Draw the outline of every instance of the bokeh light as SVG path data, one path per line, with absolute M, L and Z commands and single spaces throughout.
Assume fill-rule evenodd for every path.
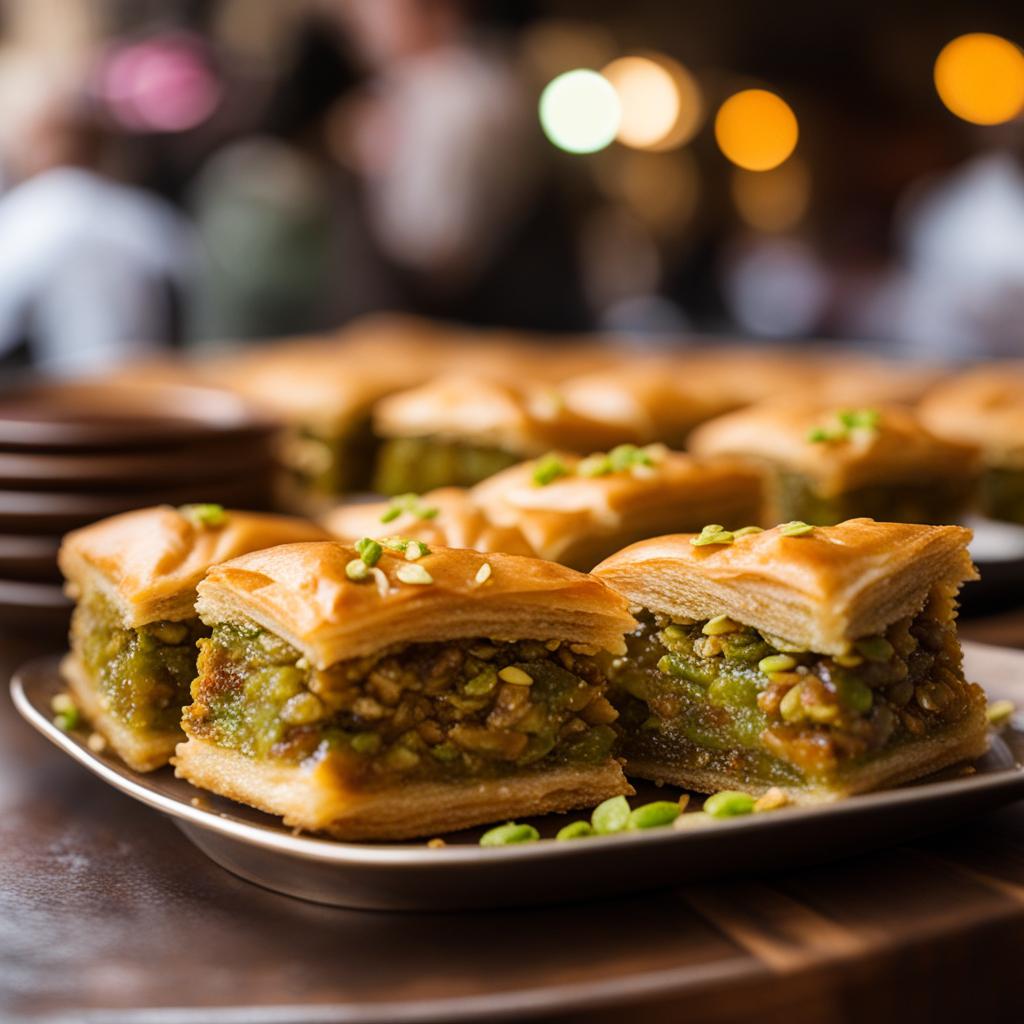
M 607 147 L 614 140 L 619 129 L 622 111 L 618 95 L 609 81 L 596 71 L 579 68 L 560 74 L 548 84 L 541 95 L 539 109 L 541 125 L 548 139 L 557 147 L 570 153 L 592 153 Z
M 749 89 L 734 94 L 723 103 L 716 116 L 714 129 L 718 144 L 724 155 L 737 166 L 752 171 L 767 171 L 782 164 L 793 152 L 797 144 L 799 131 L 796 117 L 789 105 L 777 95 L 763 89 Z
M 676 61 L 662 54 L 646 53 L 621 57 L 607 65 L 601 72 L 617 91 L 622 107 L 622 118 L 617 137 L 620 142 L 634 148 L 661 151 L 678 147 L 690 141 L 702 122 L 704 106 L 701 91 L 692 75 Z
M 935 87 L 944 105 L 955 115 L 968 122 L 981 125 L 994 125 L 1014 119 L 1024 111 L 1024 55 L 1016 45 L 1002 37 L 985 33 L 972 33 L 958 37 L 946 45 L 938 55 L 934 68 Z
M 739 215 L 746 224 L 758 231 L 768 233 L 781 233 L 796 227 L 806 215 L 810 198 L 810 172 L 805 162 L 797 156 L 770 171 L 754 172 L 738 168 L 733 171 L 731 182 L 731 193 Z

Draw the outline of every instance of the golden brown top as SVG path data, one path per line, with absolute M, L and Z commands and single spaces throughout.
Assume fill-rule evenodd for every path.
M 909 409 L 894 404 L 862 409 L 845 409 L 808 400 L 766 403 L 724 416 L 696 430 L 689 445 L 696 454 L 745 456 L 765 460 L 813 479 L 821 494 L 832 494 L 857 487 L 973 474 L 977 469 L 977 453 L 974 447 L 934 436 Z
M 249 554 L 214 567 L 199 586 L 198 610 L 205 623 L 251 620 L 289 641 L 320 668 L 395 645 L 476 637 L 505 641 L 530 639 L 572 642 L 618 652 L 624 649 L 623 635 L 636 627 L 624 600 L 595 578 L 549 562 L 512 555 L 435 547 L 412 562 L 399 551 L 384 550 L 363 578 L 351 579 L 353 563 L 367 564 L 356 547 L 338 542 L 287 545 Z
M 324 539 L 329 536 L 320 526 L 297 518 L 237 511 L 218 511 L 219 506 L 194 506 L 179 510 L 169 506 L 157 506 L 114 516 L 67 534 L 62 544 L 58 560 L 72 596 L 77 597 L 89 588 L 100 588 L 120 611 L 125 625 L 135 627 L 156 620 L 176 620 L 193 617 L 197 584 L 211 565 L 254 550 L 282 543 Z
M 984 366 L 958 376 L 933 390 L 921 404 L 919 411 L 922 421 L 936 434 L 949 440 L 978 445 L 989 464 L 1024 467 L 1024 360 Z
M 964 581 L 977 578 L 966 549 L 972 533 L 961 527 L 882 523 L 867 519 L 855 519 L 830 527 L 781 527 L 733 539 L 729 544 L 694 545 L 695 534 L 667 536 L 637 543 L 608 558 L 593 571 L 635 605 L 678 618 L 702 620 L 723 614 L 821 653 L 843 653 L 852 639 L 878 633 L 898 619 L 918 612 L 936 586 L 956 589 Z

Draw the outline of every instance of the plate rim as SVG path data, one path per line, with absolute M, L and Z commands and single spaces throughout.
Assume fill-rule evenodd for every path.
M 430 867 L 448 869 L 480 861 L 480 846 L 458 843 L 432 849 L 423 843 L 361 843 L 291 834 L 279 827 L 241 821 L 219 812 L 197 807 L 144 785 L 133 777 L 139 773 L 123 774 L 52 723 L 50 718 L 42 714 L 28 696 L 23 676 L 48 664 L 54 673 L 59 672 L 60 655 L 48 655 L 30 660 L 15 671 L 10 682 L 10 695 L 17 711 L 38 732 L 107 784 L 145 805 L 191 825 L 261 849 L 323 864 L 383 868 Z M 724 831 L 786 827 L 827 810 L 830 817 L 868 815 L 877 807 L 941 801 L 953 793 L 1017 789 L 1024 800 L 1024 764 L 987 773 L 862 794 L 833 803 L 787 808 L 784 814 L 726 819 L 717 823 L 713 832 L 719 836 Z M 487 852 L 488 863 L 495 864 L 594 854 L 628 843 L 668 847 L 682 841 L 700 842 L 703 830 L 656 829 L 647 831 L 593 837 L 585 843 L 566 843 L 551 839 L 491 848 Z M 1024 669 L 1024 650 L 964 641 L 963 648 L 1019 657 Z

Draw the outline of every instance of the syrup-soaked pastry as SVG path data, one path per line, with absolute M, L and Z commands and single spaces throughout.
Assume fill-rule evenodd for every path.
M 176 772 L 196 785 L 283 817 L 286 824 L 347 839 L 393 839 L 429 835 L 495 820 L 588 806 L 611 796 L 631 792 L 614 753 L 616 713 L 605 697 L 606 681 L 597 656 L 623 653 L 623 635 L 636 627 L 623 599 L 595 578 L 537 559 L 426 546 L 415 540 L 391 538 L 385 547 L 365 538 L 353 546 L 337 542 L 286 545 L 216 565 L 199 586 L 198 613 L 213 635 L 202 641 L 196 682 L 182 722 L 188 738 L 176 751 Z
M 196 586 L 211 564 L 278 543 L 324 539 L 329 535 L 315 524 L 287 517 L 225 510 L 215 505 L 194 505 L 177 509 L 164 505 L 118 515 L 67 534 L 59 554 L 59 564 L 67 580 L 66 590 L 76 601 L 70 632 L 70 652 L 61 666 L 74 700 L 86 718 L 131 768 L 145 772 L 165 765 L 182 735 L 179 724 L 196 666 L 196 640 L 207 632 L 195 613 Z
M 601 563 L 593 572 L 625 597 L 643 625 L 628 640 L 628 655 L 609 661 L 613 703 L 619 708 L 627 773 L 707 792 L 731 788 L 759 794 L 776 785 L 797 801 L 817 801 L 899 784 L 983 754 L 988 744 L 985 695 L 979 686 L 965 681 L 955 623 L 956 596 L 963 581 L 977 578 L 966 549 L 971 532 L 959 527 L 884 523 L 859 518 L 828 528 L 793 522 L 767 531 L 726 531 L 715 525 L 695 535 L 674 535 L 637 543 Z
M 955 522 L 969 504 L 977 476 L 978 460 L 975 447 L 935 436 L 907 409 L 899 406 L 853 409 L 824 405 L 814 400 L 792 400 L 754 406 L 719 418 L 697 429 L 691 439 L 690 449 L 701 456 L 726 455 L 746 457 L 766 470 L 768 490 L 767 521 L 798 520 L 820 525 L 833 524 L 859 515 L 885 521 L 939 523 Z

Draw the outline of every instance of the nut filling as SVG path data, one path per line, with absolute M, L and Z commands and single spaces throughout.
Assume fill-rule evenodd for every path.
M 994 519 L 1024 524 L 1024 469 L 1008 467 L 991 467 L 982 475 L 980 500 L 982 512 Z
M 95 681 L 103 708 L 125 725 L 139 732 L 176 730 L 180 722 L 182 707 L 190 701 L 189 686 L 195 675 L 197 639 L 210 631 L 197 619 L 152 622 L 135 629 L 122 626 L 114 608 L 102 595 L 92 592 L 80 601 L 73 614 L 71 629 L 72 643 L 91 679 Z
M 400 777 L 419 780 L 499 777 L 527 766 L 572 763 L 599 764 L 609 759 L 616 736 L 611 726 L 618 714 L 605 697 L 606 681 L 593 657 L 573 653 L 568 646 L 529 641 L 502 643 L 483 640 L 413 644 L 316 670 L 280 637 L 254 626 L 220 623 L 200 645 L 199 674 L 192 687 L 194 703 L 185 710 L 183 724 L 188 734 L 260 759 L 276 759 L 296 763 L 336 756 L 349 783 L 370 786 Z
M 963 680 L 960 650 L 953 625 L 955 603 L 949 596 L 936 591 L 919 615 L 897 621 L 883 634 L 854 642 L 848 655 L 833 657 L 794 649 L 790 644 L 722 617 L 703 623 L 682 624 L 644 614 L 642 627 L 628 639 L 629 655 L 610 664 L 611 698 L 620 709 L 626 760 L 651 761 L 743 773 L 766 784 L 827 783 L 897 745 L 943 731 L 985 700 L 980 688 Z
M 353 426 L 349 433 L 328 435 L 305 428 L 297 429 L 283 439 L 278 454 L 280 461 L 303 491 L 321 495 L 335 495 L 369 488 L 377 445 L 368 417 Z
M 522 460 L 523 456 L 494 447 L 477 446 L 434 438 L 393 438 L 381 444 L 374 482 L 374 490 L 387 495 L 401 494 L 408 492 L 423 493 L 445 486 L 471 486 Z

